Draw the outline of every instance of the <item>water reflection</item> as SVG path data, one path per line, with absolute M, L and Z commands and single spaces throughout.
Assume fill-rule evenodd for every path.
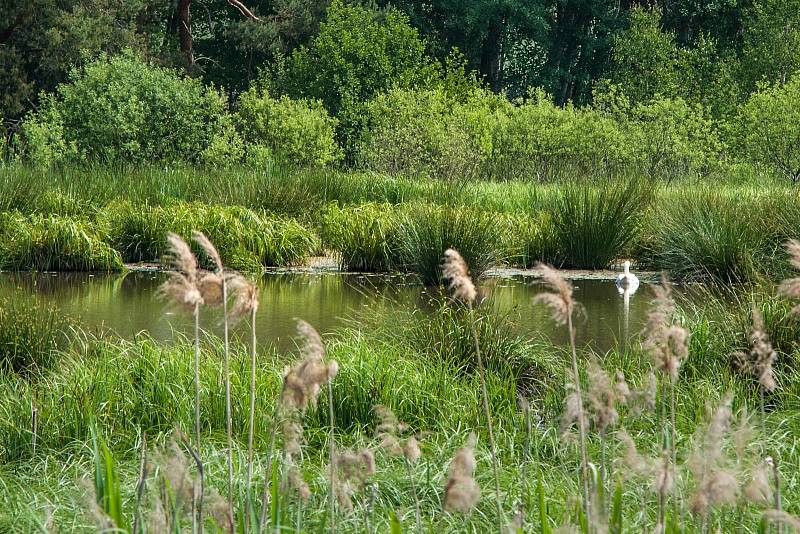
M 157 298 L 156 291 L 167 275 L 154 272 L 130 272 L 120 275 L 76 273 L 0 273 L 0 299 L 32 297 L 55 304 L 66 314 L 79 318 L 82 323 L 91 329 L 109 329 L 124 337 L 131 337 L 144 330 L 157 339 L 170 340 L 174 331 L 191 332 L 191 317 L 174 311 Z M 295 317 L 302 317 L 323 332 L 333 332 L 344 327 L 348 319 L 361 313 L 378 314 L 383 307 L 401 305 L 424 307 L 428 299 L 421 287 L 405 276 L 385 276 L 325 274 L 284 273 L 266 275 L 259 281 L 261 305 L 258 317 L 259 336 L 274 343 L 283 350 L 291 347 Z M 620 346 L 642 329 L 652 294 L 649 286 L 643 284 L 637 292 L 618 293 L 613 281 L 593 280 L 576 280 L 574 297 L 582 304 L 584 312 L 576 322 L 578 343 L 590 345 L 599 352 Z M 519 276 L 508 278 L 492 278 L 484 282 L 480 289 L 492 298 L 488 300 L 499 310 L 508 313 L 520 333 L 533 336 L 545 335 L 558 344 L 567 344 L 567 333 L 551 321 L 545 307 L 532 305 L 533 296 L 546 289 L 540 282 Z M 202 322 L 213 331 L 219 318 L 206 315 Z

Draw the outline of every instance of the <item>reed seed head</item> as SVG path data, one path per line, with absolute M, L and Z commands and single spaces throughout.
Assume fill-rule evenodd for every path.
M 222 283 L 223 281 L 222 275 L 215 272 L 203 272 L 199 277 L 197 285 L 204 303 L 209 306 L 217 307 L 222 305 L 223 295 Z
M 796 298 L 800 297 L 800 277 L 787 279 L 782 282 L 779 287 L 779 293 L 789 298 Z M 800 241 L 792 239 L 788 241 L 785 245 L 791 264 L 796 270 L 800 270 Z M 800 313 L 800 304 L 792 309 L 792 313 Z
M 772 502 L 773 497 L 772 488 L 770 481 L 770 476 L 772 468 L 771 462 L 771 458 L 767 458 L 753 467 L 749 473 L 748 480 L 743 490 L 744 497 L 751 503 L 757 505 L 767 505 Z
M 604 434 L 607 428 L 617 422 L 619 415 L 615 406 L 618 399 L 616 392 L 615 385 L 607 373 L 600 366 L 597 361 L 593 359 L 589 362 L 588 370 L 589 386 L 587 393 L 590 414 L 596 430 L 599 434 Z
M 249 316 L 257 311 L 259 303 L 258 287 L 251 281 L 237 274 L 232 274 L 228 276 L 228 286 L 234 299 L 232 307 L 229 314 L 231 319 L 235 321 L 247 316 Z
M 567 323 L 574 310 L 575 303 L 573 299 L 573 289 L 571 284 L 560 275 L 558 271 L 548 265 L 539 263 L 537 267 L 541 269 L 544 282 L 549 287 L 551 291 L 538 294 L 534 298 L 534 303 L 541 302 L 550 308 L 551 313 L 553 320 L 562 325 Z
M 453 297 L 458 300 L 469 303 L 474 303 L 477 296 L 477 292 L 469 273 L 468 267 L 465 261 L 458 251 L 451 249 L 447 249 L 444 254 L 444 260 L 442 266 L 442 272 L 443 278 L 447 281 L 449 290 L 453 292 Z
M 405 444 L 403 448 L 403 452 L 404 456 L 409 463 L 415 463 L 421 456 L 421 452 L 418 441 L 413 435 L 407 439 Z
M 338 364 L 334 359 L 326 363 L 323 362 L 324 348 L 321 338 L 315 329 L 305 321 L 298 320 L 298 331 L 303 341 L 301 352 L 305 359 L 285 371 L 284 383 L 281 395 L 281 402 L 284 406 L 294 408 L 303 413 L 309 405 L 316 406 L 317 400 L 321 386 L 334 378 L 338 372 Z
M 773 348 L 766 331 L 762 315 L 757 309 L 753 307 L 752 314 L 752 328 L 749 338 L 750 352 L 737 352 L 733 355 L 739 368 L 754 375 L 761 388 L 768 393 L 774 391 L 777 386 L 774 375 L 773 366 L 776 359 L 776 353 Z
M 196 259 L 189 246 L 180 236 L 171 232 L 167 234 L 168 247 L 165 261 L 174 271 L 170 275 L 167 281 L 160 286 L 158 293 L 160 297 L 170 301 L 178 306 L 191 311 L 203 303 L 203 298 L 198 286 L 198 272 Z
M 676 307 L 673 297 L 670 283 L 664 275 L 661 286 L 654 286 L 655 297 L 647 320 L 643 345 L 652 358 L 655 368 L 673 381 L 677 380 L 681 361 L 688 357 L 689 349 L 689 334 L 687 330 L 673 323 Z
M 570 431 L 573 425 L 580 427 L 582 424 L 585 425 L 585 413 L 581 396 L 576 387 L 572 384 L 567 384 L 568 392 L 565 398 L 565 407 L 561 419 L 560 426 L 561 438 L 566 441 L 570 441 L 572 438 Z
M 201 232 L 197 231 L 193 231 L 192 234 L 194 241 L 199 245 L 214 264 L 217 270 L 220 275 L 223 271 L 223 265 L 220 254 L 210 240 Z
M 459 449 L 451 462 L 445 487 L 444 510 L 449 511 L 459 511 L 463 513 L 468 513 L 474 508 L 480 497 L 480 488 L 473 476 L 476 463 L 474 453 L 474 447 L 477 440 L 473 432 L 468 438 L 464 446 Z
M 764 512 L 764 517 L 769 521 L 775 523 L 786 525 L 796 531 L 800 531 L 800 518 L 782 510 L 771 509 Z
M 333 490 L 340 505 L 348 510 L 352 510 L 352 495 L 363 488 L 368 480 L 376 471 L 375 459 L 371 449 L 362 449 L 358 451 L 345 451 L 335 455 L 334 464 L 336 473 Z

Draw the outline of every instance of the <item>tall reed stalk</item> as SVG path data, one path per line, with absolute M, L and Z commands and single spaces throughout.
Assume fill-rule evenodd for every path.
M 579 372 L 573 315 L 576 303 L 573 298 L 573 289 L 570 283 L 563 279 L 556 270 L 549 266 L 543 264 L 539 264 L 545 282 L 552 291 L 539 294 L 534 298 L 534 302 L 542 302 L 550 308 L 553 320 L 560 324 L 567 326 L 570 340 L 572 375 L 575 391 L 572 406 L 576 413 L 572 414 L 578 423 L 579 433 L 579 444 L 581 463 L 582 501 L 584 512 L 587 518 L 591 517 L 591 505 L 589 487 L 588 460 L 586 441 L 586 418 L 583 403 L 583 394 Z
M 486 418 L 495 487 L 499 531 L 503 533 L 505 526 L 505 520 L 501 498 L 499 476 L 499 465 L 493 427 L 484 367 L 480 348 L 480 344 L 475 321 L 473 304 L 477 296 L 477 292 L 470 276 L 467 264 L 456 250 L 449 249 L 445 251 L 442 272 L 443 278 L 447 281 L 454 298 L 466 304 L 468 309 L 470 329 L 474 345 L 478 368 L 484 414 Z
M 227 495 L 228 512 L 231 528 L 233 528 L 234 519 L 233 508 L 233 450 L 232 427 L 231 381 L 230 370 L 230 344 L 229 337 L 230 319 L 228 311 L 228 275 L 225 270 L 218 250 L 202 232 L 193 231 L 193 238 L 213 262 L 216 269 L 213 280 L 216 291 L 220 292 L 220 301 L 223 311 L 223 367 L 225 386 L 227 445 L 227 470 L 228 474 Z
M 167 234 L 168 246 L 166 260 L 168 266 L 174 270 L 170 277 L 159 289 L 159 294 L 163 297 L 167 298 L 177 305 L 192 310 L 194 325 L 194 423 L 195 445 L 199 459 L 201 447 L 200 402 L 200 330 L 199 313 L 200 307 L 205 301 L 202 288 L 202 280 L 199 275 L 197 261 L 188 244 L 178 235 L 171 232 Z M 196 502 L 193 507 L 197 510 L 198 516 L 197 520 L 202 531 L 203 518 L 202 513 L 204 478 L 202 462 L 198 462 L 201 493 L 192 497 Z

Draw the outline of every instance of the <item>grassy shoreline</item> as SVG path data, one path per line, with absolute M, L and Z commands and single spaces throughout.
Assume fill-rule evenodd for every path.
M 143 336 L 131 341 L 96 337 L 64 324 L 56 326 L 70 332 L 70 344 L 57 347 L 57 358 L 29 376 L 3 371 L 0 380 L 5 395 L 0 402 L 0 480 L 8 489 L 0 499 L 0 529 L 21 526 L 30 531 L 43 531 L 48 520 L 71 531 L 91 531 L 94 527 L 83 482 L 92 470 L 91 427 L 97 425 L 116 459 L 126 509 L 132 510 L 142 436 L 146 433 L 152 450 L 167 447 L 176 428 L 191 428 L 191 342 L 183 337 L 165 345 Z M 465 333 L 467 316 L 448 305 L 423 315 L 413 308 L 399 308 L 381 317 L 364 317 L 363 323 L 326 339 L 328 357 L 338 360 L 341 369 L 333 385 L 337 443 L 341 448 L 379 447 L 374 405 L 385 404 L 422 436 L 423 461 L 409 474 L 398 459 L 378 451 L 378 469 L 371 479 L 378 491 L 369 513 L 373 527 L 388 531 L 394 513 L 406 531 L 413 531 L 414 504 L 409 485 L 412 481 L 422 497 L 423 527 L 438 532 L 491 529 L 495 522 L 489 453 L 469 338 Z M 537 524 L 542 501 L 548 523 L 554 528 L 575 514 L 572 499 L 580 493 L 575 474 L 579 460 L 575 446 L 559 438 L 567 349 L 542 341 L 509 337 L 498 317 L 483 309 L 479 325 L 500 458 L 503 501 L 511 510 L 522 504 L 529 512 L 528 521 Z M 758 401 L 750 378 L 730 367 L 729 353 L 746 345 L 747 301 L 735 306 L 717 300 L 702 308 L 681 308 L 679 321 L 693 333 L 688 358 L 682 365 L 677 418 L 681 469 L 697 445 L 696 428 L 704 423 L 708 409 L 728 392 L 734 393 L 734 419 L 744 416 Z M 765 436 L 755 429 L 756 455 L 766 450 L 782 458 L 783 496 L 791 512 L 800 498 L 800 484 L 790 470 L 800 459 L 791 437 L 800 434 L 800 377 L 795 364 L 800 328 L 788 313 L 788 304 L 761 292 L 743 296 L 761 309 L 780 356 L 776 370 L 782 388 L 771 396 Z M 221 492 L 225 484 L 225 418 L 220 379 L 222 340 L 208 335 L 202 340 L 202 423 L 208 484 Z M 304 417 L 306 441 L 302 471 L 313 492 L 305 504 L 292 500 L 286 504 L 292 530 L 299 515 L 304 530 L 324 529 L 326 448 L 328 436 L 327 400 L 323 395 L 318 406 Z M 472 429 L 479 434 L 476 477 L 484 492 L 475 512 L 466 517 L 440 513 L 447 463 Z M 254 473 L 259 485 L 265 474 L 263 455 L 269 441 L 270 417 L 280 389 L 282 371 L 294 358 L 275 353 L 268 342 L 259 352 L 256 389 L 259 418 L 255 439 L 258 455 Z M 235 344 L 232 358 L 237 499 L 242 499 L 246 433 L 247 346 Z M 626 530 L 642 530 L 654 522 L 656 504 L 646 479 L 625 477 L 622 465 L 614 467 L 614 481 L 623 485 L 622 514 Z M 620 410 L 625 426 L 643 454 L 658 454 L 660 425 L 657 410 L 638 414 L 631 407 Z M 623 352 L 611 351 L 601 359 L 604 369 L 623 371 L 632 389 L 645 386 L 648 357 L 636 343 Z M 758 525 L 761 510 L 752 504 L 714 511 L 712 522 L 724 531 L 740 524 Z M 338 527 L 343 532 L 362 532 L 364 508 L 370 497 L 367 491 L 358 494 L 356 513 L 340 516 Z M 516 397 L 522 389 L 530 400 L 537 423 L 528 437 Z M 41 335 L 44 314 L 33 317 L 18 310 L 17 320 L 33 324 L 16 342 Z M 32 401 L 38 415 L 36 454 L 32 458 L 30 422 Z M 588 445 L 593 458 L 601 453 L 597 434 L 591 433 Z M 612 457 L 623 455 L 623 444 L 614 441 L 604 453 Z M 528 479 L 521 479 L 519 465 L 528 464 Z M 687 518 L 686 528 L 699 528 L 699 520 Z M 582 368 L 592 355 L 581 350 Z M 545 500 L 539 501 L 537 485 L 542 484 Z M 32 350 L 30 358 L 40 358 L 45 354 Z M 532 459 L 525 462 L 525 441 Z M 156 485 L 157 469 L 148 484 Z
M 646 183 L 629 176 L 576 183 L 470 182 L 458 184 L 321 169 L 302 171 L 279 169 L 269 175 L 248 170 L 148 169 L 69 168 L 43 172 L 15 166 L 0 169 L 0 214 L 5 245 L 0 248 L 0 269 L 114 270 L 131 261 L 158 262 L 163 254 L 165 231 L 171 230 L 188 237 L 189 228 L 200 228 L 219 242 L 222 255 L 232 267 L 245 271 L 302 264 L 308 256 L 331 255 L 345 270 L 379 272 L 411 271 L 428 281 L 435 281 L 441 247 L 455 246 L 465 254 L 477 273 L 491 266 L 529 267 L 540 261 L 562 267 L 600 269 L 621 258 L 631 258 L 639 269 L 666 271 L 675 279 L 710 279 L 723 282 L 756 282 L 786 275 L 785 256 L 776 244 L 800 236 L 800 194 L 793 188 L 774 183 L 760 185 L 724 183 L 715 186 L 700 182 Z M 81 248 L 76 258 L 66 257 Z

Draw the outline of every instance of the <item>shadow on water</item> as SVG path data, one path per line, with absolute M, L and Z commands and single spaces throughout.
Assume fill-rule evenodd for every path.
M 0 273 L 0 299 L 31 297 L 57 305 L 64 313 L 77 318 L 90 330 L 110 330 L 127 339 L 143 331 L 160 340 L 171 340 L 174 331 L 191 332 L 191 317 L 173 309 L 157 298 L 157 289 L 168 275 L 156 272 L 129 272 L 121 275 L 76 273 Z M 382 307 L 399 305 L 420 306 L 426 299 L 423 288 L 406 277 L 346 274 L 281 273 L 264 275 L 259 281 L 261 305 L 258 316 L 259 338 L 283 350 L 292 349 L 296 318 L 303 318 L 323 332 L 335 332 L 350 324 L 347 319 L 365 311 L 378 314 Z M 576 322 L 579 345 L 590 345 L 595 351 L 604 352 L 637 335 L 643 327 L 652 296 L 651 286 L 643 284 L 635 294 L 626 297 L 618 293 L 612 280 L 576 280 L 574 294 L 586 313 Z M 566 344 L 568 339 L 564 328 L 552 323 L 545 307 L 532 305 L 533 296 L 545 290 L 541 282 L 520 276 L 504 278 L 489 278 L 481 286 L 481 292 L 492 295 L 491 304 L 510 314 L 520 334 L 546 337 L 559 344 Z M 208 312 L 204 318 L 204 329 L 221 332 L 219 314 Z

